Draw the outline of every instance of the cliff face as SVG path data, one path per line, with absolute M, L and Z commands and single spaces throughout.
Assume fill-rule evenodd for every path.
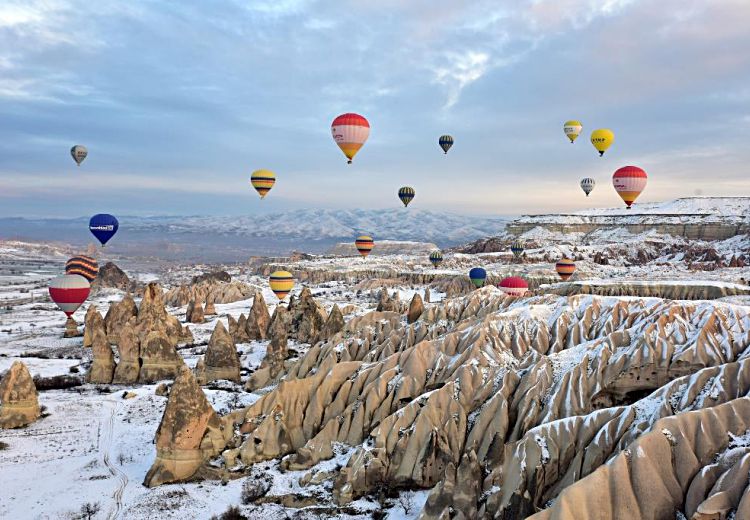
M 539 227 L 558 233 L 589 233 L 601 229 L 613 229 L 622 228 L 633 234 L 638 234 L 651 231 L 681 237 L 692 240 L 702 240 L 711 241 L 724 240 L 739 235 L 750 233 L 750 223 L 695 222 L 691 223 L 667 223 L 656 220 L 649 222 L 634 223 L 622 222 L 625 218 L 620 219 L 611 217 L 601 218 L 590 217 L 581 222 L 559 222 L 554 217 L 538 216 L 532 219 L 513 221 L 507 225 L 506 230 L 511 234 L 517 236 Z

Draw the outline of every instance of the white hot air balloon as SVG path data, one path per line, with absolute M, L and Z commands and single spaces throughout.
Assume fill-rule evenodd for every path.
M 79 166 L 87 156 L 87 150 L 85 146 L 81 145 L 76 145 L 71 148 L 70 152 L 73 159 L 77 164 Z
M 586 195 L 588 197 L 591 192 L 592 192 L 594 188 L 596 183 L 594 179 L 590 178 L 583 178 L 580 182 L 580 186 Z

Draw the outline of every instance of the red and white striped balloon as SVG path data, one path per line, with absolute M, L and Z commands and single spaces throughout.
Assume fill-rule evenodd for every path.
M 50 281 L 49 288 L 50 297 L 67 316 L 71 317 L 87 298 L 90 292 L 90 284 L 82 275 L 70 274 L 57 277 Z
M 529 290 L 528 284 L 522 277 L 512 276 L 503 279 L 498 286 L 503 292 L 512 296 L 524 296 Z

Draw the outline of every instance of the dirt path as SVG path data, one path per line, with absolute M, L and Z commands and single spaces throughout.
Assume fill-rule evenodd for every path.
M 116 477 L 117 483 L 117 487 L 112 496 L 114 502 L 110 508 L 107 518 L 113 520 L 118 517 L 122 508 L 122 500 L 124 491 L 129 481 L 128 476 L 113 463 L 111 450 L 113 438 L 113 430 L 115 415 L 120 406 L 119 402 L 107 401 L 110 411 L 110 415 L 102 420 L 99 447 L 100 449 L 101 461 L 108 470 L 112 476 Z

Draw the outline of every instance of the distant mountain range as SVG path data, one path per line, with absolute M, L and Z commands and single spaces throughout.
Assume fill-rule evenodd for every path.
M 117 216 L 120 223 L 119 232 L 106 248 L 118 253 L 151 255 L 172 259 L 215 261 L 241 260 L 253 255 L 281 254 L 294 250 L 321 252 L 338 242 L 353 241 L 359 234 L 370 234 L 376 240 L 399 240 L 436 243 L 440 247 L 456 245 L 490 235 L 496 235 L 504 230 L 508 217 L 470 216 L 402 208 L 378 210 L 334 210 L 312 209 L 265 215 L 232 217 L 202 216 L 165 216 L 151 217 Z M 88 217 L 67 219 L 52 219 L 0 218 L 0 238 L 66 242 L 81 245 L 94 241 L 88 230 Z

